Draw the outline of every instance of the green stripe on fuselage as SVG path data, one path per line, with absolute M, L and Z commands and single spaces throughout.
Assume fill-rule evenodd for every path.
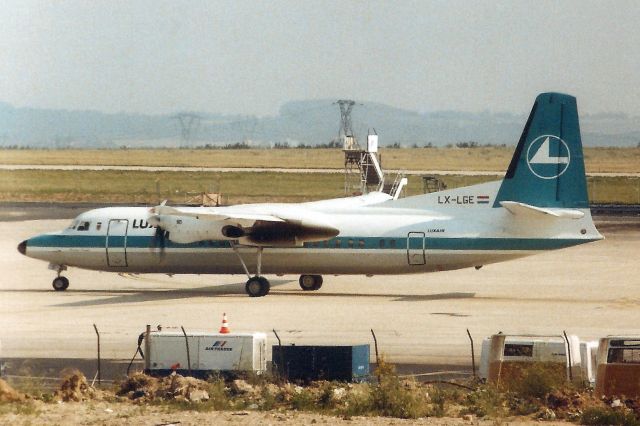
M 424 248 L 430 250 L 545 250 L 558 249 L 595 241 L 594 239 L 504 238 L 471 238 L 425 237 Z M 346 236 L 324 241 L 304 244 L 304 248 L 315 249 L 356 249 L 369 250 L 392 249 L 407 250 L 407 238 L 353 237 Z M 106 248 L 106 236 L 92 235 L 42 235 L 28 240 L 28 248 Z M 229 240 L 209 240 L 186 244 L 178 244 L 167 240 L 164 244 L 165 248 L 173 249 L 188 248 L 231 248 Z M 126 241 L 127 248 L 152 248 L 159 247 L 159 243 L 151 236 L 127 236 Z M 121 247 L 125 239 L 121 236 L 110 236 L 110 247 Z M 421 249 L 423 245 L 421 238 L 410 238 L 410 249 Z

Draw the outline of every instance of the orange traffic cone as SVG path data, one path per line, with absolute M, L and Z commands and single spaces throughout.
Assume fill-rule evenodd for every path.
M 229 334 L 230 332 L 229 325 L 227 320 L 226 313 L 223 313 L 222 325 L 219 331 L 220 334 Z

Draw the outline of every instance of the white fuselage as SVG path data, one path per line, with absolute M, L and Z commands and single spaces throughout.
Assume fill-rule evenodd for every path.
M 584 217 L 577 219 L 531 221 L 513 214 L 506 209 L 484 202 L 485 198 L 493 199 L 500 181 L 424 196 L 393 200 L 383 194 L 373 193 L 366 196 L 298 204 L 261 204 L 242 206 L 245 211 L 257 211 L 285 215 L 288 210 L 320 220 L 324 218 L 340 231 L 336 237 L 321 241 L 263 247 L 261 267 L 264 274 L 395 274 L 432 272 L 484 265 L 601 239 L 592 223 L 589 210 L 584 208 Z M 55 264 L 96 270 L 135 273 L 240 274 L 245 272 L 238 257 L 238 253 L 252 272 L 257 266 L 256 246 L 242 246 L 242 239 L 222 238 L 202 240 L 186 244 L 172 242 L 170 236 L 160 243 L 154 235 L 157 230 L 148 223 L 149 207 L 113 207 L 93 210 L 82 214 L 74 222 L 74 228 L 29 239 L 26 255 Z M 223 212 L 228 208 L 211 208 L 199 207 L 191 210 Z M 176 226 L 189 226 L 186 219 Z M 236 243 L 237 253 L 230 247 Z

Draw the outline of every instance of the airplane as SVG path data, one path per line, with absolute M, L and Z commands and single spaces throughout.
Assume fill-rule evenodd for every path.
M 66 230 L 36 236 L 20 243 L 17 250 L 24 255 L 49 262 L 49 268 L 57 272 L 52 287 L 59 292 L 68 288 L 69 280 L 61 273 L 69 267 L 122 273 L 209 274 L 247 274 L 245 292 L 253 298 L 269 294 L 270 284 L 264 274 L 298 274 L 301 290 L 311 291 L 321 289 L 324 274 L 395 275 L 425 273 L 481 266 L 604 239 L 593 223 L 589 207 L 576 98 L 561 93 L 544 93 L 537 96 L 504 178 L 493 182 L 396 199 L 389 194 L 374 192 L 351 197 L 300 203 L 269 203 L 214 207 L 182 207 L 163 204 L 153 207 L 112 207 L 96 209 L 80 214 Z

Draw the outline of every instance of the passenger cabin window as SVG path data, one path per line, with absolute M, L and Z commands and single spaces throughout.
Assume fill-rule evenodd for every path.
M 341 241 L 340 239 L 336 239 L 335 242 L 335 246 L 336 248 L 340 248 L 341 246 Z
M 503 351 L 504 356 L 533 357 L 533 344 L 511 344 L 507 343 L 504 347 L 504 353 Z
M 354 241 L 351 239 L 349 239 L 348 242 L 348 246 L 349 248 L 353 248 L 354 246 Z
M 385 248 L 385 241 L 386 240 L 382 239 L 380 240 L 379 241 L 379 247 L 381 248 Z
M 85 231 L 89 230 L 90 224 L 90 222 L 86 221 L 82 221 L 84 222 L 80 222 L 76 228 L 77 231 Z
M 391 239 L 390 242 L 390 248 L 396 248 L 396 241 L 395 239 Z
M 365 241 L 361 239 L 361 240 L 358 241 L 358 244 L 359 248 L 364 249 L 365 247 Z

